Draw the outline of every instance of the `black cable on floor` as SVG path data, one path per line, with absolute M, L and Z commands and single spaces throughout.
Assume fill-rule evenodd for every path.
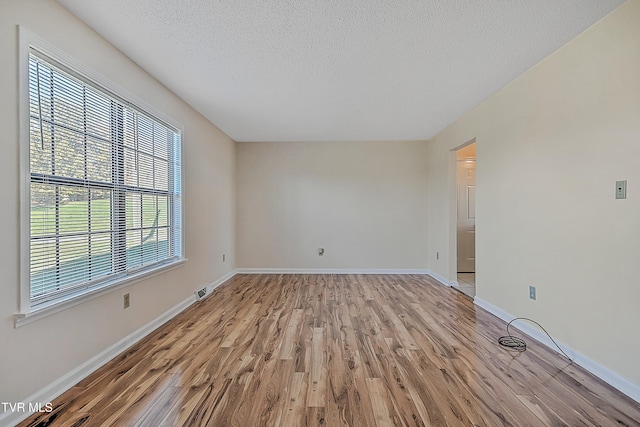
M 521 338 L 511 335 L 509 328 L 512 323 L 517 320 L 526 320 L 531 322 L 537 325 L 541 329 L 542 329 L 549 338 L 566 358 L 572 362 L 573 361 L 562 349 L 550 335 L 542 325 L 535 321 L 531 319 L 523 317 L 518 317 L 511 320 L 506 326 L 508 336 L 502 336 L 498 339 L 498 343 L 502 346 L 509 349 L 517 351 L 522 352 L 526 351 L 527 346 L 525 341 Z

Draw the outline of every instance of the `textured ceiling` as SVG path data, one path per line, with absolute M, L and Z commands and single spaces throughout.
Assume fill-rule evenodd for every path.
M 406 140 L 428 139 L 621 4 L 623 0 L 179 0 L 57 0 L 234 139 L 240 141 Z

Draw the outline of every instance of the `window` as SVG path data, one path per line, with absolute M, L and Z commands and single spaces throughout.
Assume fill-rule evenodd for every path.
M 181 135 L 179 130 L 41 52 L 31 47 L 28 60 L 29 142 L 29 263 L 28 302 L 32 310 L 112 285 L 171 264 L 181 259 L 182 252 L 181 177 Z

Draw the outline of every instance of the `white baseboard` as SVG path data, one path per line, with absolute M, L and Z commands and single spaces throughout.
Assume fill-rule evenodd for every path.
M 554 338 L 556 342 L 564 352 L 572 358 L 575 363 L 637 402 L 640 403 L 640 386 L 631 382 L 625 378 L 603 366 Z M 556 346 L 543 331 L 525 321 L 519 321 L 516 323 L 512 324 L 514 328 L 522 331 L 559 354 L 561 354 Z M 480 298 L 476 297 L 473 303 L 508 323 L 516 317 L 495 306 Z
M 312 268 L 240 268 L 235 271 L 238 274 L 403 274 L 429 274 L 428 270 L 418 269 L 334 269 Z
M 456 286 L 458 285 L 457 281 L 450 281 L 446 279 L 442 276 L 438 274 L 431 271 L 427 271 L 426 274 L 438 281 L 445 286 L 449 287 Z
M 207 298 L 212 292 L 212 291 L 233 277 L 237 274 L 235 270 L 233 270 L 221 278 L 212 283 L 210 283 L 207 287 Z
M 170 320 L 197 301 L 195 295 L 191 296 L 140 328 L 130 334 L 100 353 L 24 400 L 28 408 L 29 402 L 44 404 L 53 400 L 127 349 Z M 33 412 L 25 411 L 0 413 L 0 426 L 8 426 L 15 425 L 32 415 Z M 207 286 L 208 294 L 235 275 L 235 270 L 226 275 Z

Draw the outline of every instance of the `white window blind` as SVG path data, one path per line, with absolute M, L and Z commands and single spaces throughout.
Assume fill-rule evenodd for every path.
M 181 258 L 181 190 L 180 150 L 181 136 L 179 131 L 33 49 L 29 56 L 29 107 L 30 129 L 29 135 L 30 193 L 30 301 L 33 306 L 117 283 L 135 273 L 158 268 Z

